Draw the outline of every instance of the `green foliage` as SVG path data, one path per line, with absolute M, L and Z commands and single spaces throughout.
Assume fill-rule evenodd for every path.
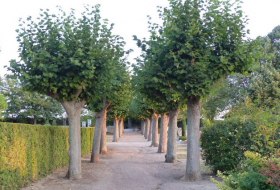
M 52 14 L 50 10 L 42 10 L 37 20 L 30 17 L 21 21 L 17 30 L 17 40 L 19 43 L 19 53 L 20 61 L 12 60 L 9 69 L 21 80 L 22 84 L 26 89 L 48 95 L 53 97 L 61 102 L 66 101 L 81 100 L 86 101 L 92 97 L 96 90 L 96 82 L 99 74 L 104 70 L 105 65 L 120 57 L 115 55 L 124 53 L 117 49 L 125 44 L 120 37 L 112 35 L 113 24 L 109 25 L 107 20 L 102 20 L 100 14 L 100 5 L 94 6 L 86 6 L 80 17 L 76 17 L 74 9 L 68 14 L 59 8 L 58 14 Z
M 212 167 L 214 171 L 229 171 L 237 167 L 238 164 L 244 157 L 243 153 L 247 150 L 251 150 L 252 145 L 254 144 L 253 138 L 256 132 L 257 127 L 255 123 L 247 121 L 244 122 L 236 120 L 230 120 L 226 121 L 222 121 L 214 123 L 211 127 L 206 127 L 203 131 L 201 137 L 201 146 L 203 150 L 203 155 L 206 160 L 206 163 Z
M 1 121 L 3 111 L 5 111 L 6 110 L 8 106 L 7 101 L 4 95 L 0 94 L 0 119 Z
M 170 8 L 165 9 L 162 15 L 164 21 L 163 32 L 163 36 L 166 40 L 165 49 L 167 49 L 166 61 L 161 64 L 162 70 L 165 71 L 164 76 L 172 85 L 172 81 L 175 81 L 183 95 L 188 96 L 204 96 L 208 92 L 210 87 L 215 81 L 228 74 L 234 72 L 242 72 L 247 70 L 252 60 L 249 44 L 244 41 L 246 31 L 244 30 L 246 22 L 241 10 L 240 1 L 200 1 L 195 0 L 189 1 L 172 0 L 170 3 Z
M 280 107 L 279 103 L 280 99 L 280 71 L 275 69 L 275 68 L 268 64 L 261 67 L 257 71 L 252 77 L 249 92 L 250 92 L 250 96 L 255 104 L 260 107 L 265 107 L 277 109 L 278 107 L 278 111 L 276 109 L 275 112 L 280 112 Z
M 48 96 L 39 94 L 35 92 L 30 92 L 23 89 L 19 81 L 15 79 L 9 78 L 7 77 L 5 81 L 4 81 L 2 93 L 7 97 L 8 106 L 5 114 L 5 118 L 12 118 L 16 119 L 23 118 L 33 118 L 34 123 L 39 119 L 45 120 L 45 123 L 51 120 L 61 116 L 63 112 L 63 109 L 59 102 Z
M 69 156 L 68 152 L 69 148 L 69 133 L 67 127 L 51 127 L 31 125 L 7 123 L 0 123 L 0 187 L 6 189 L 18 189 L 24 185 L 47 175 L 57 168 L 62 167 L 67 165 L 69 161 Z M 93 128 L 82 128 L 82 155 L 85 155 L 91 152 Z
M 277 187 L 279 190 L 280 186 L 280 155 L 277 155 L 279 156 L 268 160 L 260 171 L 260 173 L 268 178 L 267 181 L 267 183 Z
M 267 163 L 271 163 L 271 158 L 268 159 L 264 157 L 262 157 L 258 154 L 253 152 L 245 152 L 245 156 L 246 158 L 242 163 L 238 171 L 233 171 L 228 175 L 222 175 L 224 174 L 220 173 L 217 175 L 223 179 L 222 183 L 221 181 L 213 180 L 216 185 L 217 185 L 219 189 L 226 190 L 276 190 L 278 189 L 276 184 L 275 184 L 273 180 L 277 182 L 279 178 L 276 177 L 278 176 L 270 175 L 274 173 L 276 171 L 271 170 L 267 170 L 267 168 L 264 170 L 263 168 L 269 164 Z M 264 175 L 259 171 L 265 171 L 266 174 L 270 173 L 269 177 L 265 175 Z M 270 177 L 273 176 L 273 178 Z
M 280 69 L 280 40 L 279 42 L 280 38 L 280 26 L 276 26 L 272 31 L 272 32 L 268 34 L 268 37 L 270 40 L 272 47 L 270 51 L 275 53 L 275 58 L 273 60 L 273 64 L 275 68 Z
M 240 74 L 234 74 L 236 75 L 231 75 L 224 79 L 223 78 L 216 82 L 211 88 L 210 92 L 207 96 L 203 98 L 203 109 L 202 107 L 204 119 L 207 119 L 214 120 L 215 116 L 216 116 L 221 112 L 228 110 L 243 103 L 248 94 L 248 77 L 245 76 Z
M 114 117 L 124 117 L 128 115 L 129 109 L 131 103 L 132 97 L 132 86 L 130 76 L 126 69 L 127 68 L 123 65 L 119 65 L 117 69 L 116 75 L 112 91 L 112 92 L 108 93 L 111 94 L 111 98 L 108 100 L 111 100 L 111 105 L 109 114 L 113 116 Z

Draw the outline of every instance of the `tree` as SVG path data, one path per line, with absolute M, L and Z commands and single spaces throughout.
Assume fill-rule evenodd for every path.
M 170 6 L 159 13 L 163 21 L 163 26 L 157 29 L 160 37 L 155 40 L 156 46 L 160 47 L 155 49 L 153 56 L 153 62 L 157 63 L 156 67 L 160 68 L 154 79 L 163 86 L 161 92 L 172 92 L 166 94 L 168 103 L 172 103 L 176 102 L 182 105 L 187 101 L 188 134 L 187 157 L 187 165 L 185 179 L 190 181 L 194 181 L 200 179 L 200 160 L 199 135 L 201 98 L 207 94 L 212 84 L 216 81 L 230 73 L 246 71 L 252 60 L 249 45 L 246 41 L 246 31 L 244 30 L 246 22 L 242 12 L 239 0 L 233 1 L 228 0 L 224 1 L 219 0 L 215 1 L 209 1 L 191 0 L 187 1 L 177 0 L 170 0 Z M 178 106 L 170 115 L 178 113 Z M 170 122 L 175 123 L 171 119 Z
M 48 10 L 41 10 L 38 20 L 28 16 L 27 20 L 22 20 L 17 31 L 17 39 L 19 43 L 19 61 L 12 60 L 9 68 L 21 81 L 24 88 L 28 90 L 33 91 L 53 97 L 61 103 L 67 113 L 69 119 L 70 139 L 70 151 L 69 178 L 74 179 L 81 178 L 81 150 L 80 127 L 80 117 L 81 111 L 85 105 L 94 94 L 95 86 L 95 82 L 102 66 L 108 62 L 107 55 L 111 53 L 110 44 L 111 31 L 113 26 L 109 26 L 107 20 L 102 20 L 100 14 L 100 6 L 98 5 L 92 7 L 88 6 L 81 14 L 80 18 L 76 17 L 74 9 L 68 14 L 59 8 L 59 14 L 53 14 Z
M 187 165 L 185 179 L 192 181 L 200 179 L 200 155 L 199 142 L 200 110 L 200 103 L 201 97 L 207 94 L 210 87 L 214 82 L 232 72 L 244 72 L 248 67 L 249 54 L 244 38 L 246 33 L 244 29 L 245 20 L 238 0 L 234 1 L 211 1 L 207 2 L 195 0 L 189 1 L 172 0 L 170 3 L 170 8 L 164 10 L 163 15 L 164 24 L 163 29 L 163 35 L 167 40 L 167 45 L 170 49 L 169 53 L 173 64 L 169 64 L 167 68 L 173 71 L 168 73 L 169 77 L 173 76 L 175 81 L 180 81 L 183 88 L 184 88 L 183 95 L 187 100 L 188 135 L 187 156 Z
M 139 40 L 136 36 L 134 37 L 137 42 L 137 45 L 141 48 L 143 53 L 142 55 L 143 59 L 139 61 L 137 66 L 135 69 L 135 74 L 136 88 L 144 99 L 144 103 L 149 105 L 155 121 L 151 124 L 157 123 L 157 113 L 162 115 L 161 131 L 161 135 L 160 139 L 158 152 L 167 152 L 165 162 L 171 163 L 176 160 L 176 148 L 177 126 L 177 120 L 179 109 L 183 104 L 180 91 L 179 86 L 172 78 L 167 78 L 162 63 L 169 62 L 168 51 L 165 45 L 166 41 L 162 37 L 160 32 L 161 28 L 156 24 L 150 23 L 149 30 L 151 35 L 149 40 Z M 169 114 L 169 119 L 168 142 L 166 140 L 167 124 L 168 120 L 166 116 L 167 111 Z M 157 141 L 152 143 L 152 145 L 157 145 Z M 157 131 L 156 126 L 155 126 L 153 131 Z M 155 134 L 155 139 L 157 138 Z M 156 31 L 159 29 L 159 32 Z
M 266 66 L 261 67 L 258 72 L 254 73 L 251 79 L 250 86 L 248 90 L 250 94 L 250 96 L 254 102 L 258 107 L 264 107 L 268 108 L 273 109 L 277 108 L 277 104 L 279 107 L 280 93 L 280 72 L 277 70 L 271 65 L 264 65 Z
M 280 38 L 280 26 L 276 26 L 272 31 L 273 32 L 271 32 L 267 35 L 270 40 L 272 46 L 271 51 L 275 53 L 275 59 L 273 60 L 273 64 L 275 68 L 280 69 L 280 40 L 279 42 Z
M 122 121 L 124 117 L 128 115 L 129 107 L 131 103 L 132 95 L 132 89 L 130 77 L 125 65 L 119 65 L 119 66 L 115 82 L 115 89 L 112 93 L 112 104 L 110 108 L 110 112 L 111 116 L 114 120 L 114 124 L 115 128 L 114 131 L 113 142 L 117 142 L 122 133 Z
M 106 137 L 106 130 L 107 113 L 111 106 L 116 95 L 115 93 L 119 90 L 120 82 L 121 84 L 123 79 L 120 75 L 125 75 L 126 70 L 125 67 L 126 59 L 125 54 L 129 53 L 129 51 L 124 51 L 124 47 L 125 43 L 120 36 L 112 35 L 108 35 L 109 42 L 110 42 L 107 53 L 105 56 L 107 61 L 100 68 L 96 82 L 94 87 L 95 91 L 94 95 L 89 102 L 89 108 L 96 112 L 96 122 L 94 138 L 93 148 L 91 156 L 91 162 L 98 162 L 100 154 L 101 153 L 105 154 L 107 152 Z

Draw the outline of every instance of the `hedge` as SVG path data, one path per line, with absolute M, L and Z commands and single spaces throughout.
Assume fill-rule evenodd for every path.
M 0 189 L 18 189 L 30 182 L 45 176 L 50 173 L 55 169 L 62 167 L 67 166 L 69 162 L 69 157 L 68 153 L 69 145 L 69 132 L 68 127 L 47 126 L 29 125 L 25 124 L 5 123 L 0 122 Z M 93 133 L 93 128 L 82 128 L 81 132 L 82 146 L 82 154 L 83 156 L 90 153 L 92 147 Z
M 211 166 L 214 172 L 218 171 L 218 170 L 223 172 L 228 171 L 235 169 L 239 165 L 240 161 L 245 160 L 244 151 L 252 151 L 268 157 L 274 154 L 280 147 L 280 127 L 276 126 L 268 126 L 260 125 L 253 120 L 248 120 L 244 121 L 236 119 L 228 119 L 224 121 L 217 121 L 211 126 L 205 127 L 202 132 L 201 139 L 201 146 L 203 150 L 203 156 L 205 159 L 207 164 Z

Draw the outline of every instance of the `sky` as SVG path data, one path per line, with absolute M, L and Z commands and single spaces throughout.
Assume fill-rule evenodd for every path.
M 147 26 L 147 15 L 150 15 L 157 23 L 157 5 L 166 6 L 168 5 L 167 0 L 43 0 L 9 0 L 2 3 L 0 7 L 0 58 L 0 76 L 4 76 L 7 72 L 5 65 L 9 65 L 9 60 L 18 58 L 18 44 L 16 40 L 16 31 L 19 18 L 25 18 L 28 16 L 33 16 L 36 18 L 39 13 L 40 8 L 48 8 L 51 10 L 55 9 L 58 4 L 65 10 L 69 10 L 71 8 L 78 10 L 82 10 L 83 6 L 87 4 L 92 5 L 101 4 L 101 12 L 102 18 L 107 18 L 110 22 L 115 24 L 114 29 L 114 33 L 124 37 L 127 44 L 127 49 L 130 48 L 136 50 L 130 55 L 129 60 L 133 62 L 134 58 L 138 56 L 140 52 L 131 36 L 136 35 L 141 38 L 148 37 Z M 280 5 L 280 0 L 244 0 L 243 9 L 244 13 L 248 16 L 249 21 L 248 28 L 250 31 L 249 37 L 253 39 L 259 36 L 264 36 L 271 32 L 273 28 L 280 24 L 280 13 L 279 9 Z

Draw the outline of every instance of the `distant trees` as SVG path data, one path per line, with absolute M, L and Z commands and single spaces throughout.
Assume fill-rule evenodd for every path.
M 36 124 L 38 120 L 42 120 L 46 124 L 50 124 L 48 123 L 62 117 L 63 109 L 61 105 L 57 101 L 52 98 L 45 95 L 39 94 L 35 92 L 30 92 L 23 89 L 19 81 L 15 79 L 7 77 L 3 82 L 1 92 L 7 98 L 5 99 L 7 106 L 7 108 L 4 114 L 7 121 L 9 118 L 19 120 L 24 119 L 26 120 L 27 118 L 32 119 L 34 124 Z

